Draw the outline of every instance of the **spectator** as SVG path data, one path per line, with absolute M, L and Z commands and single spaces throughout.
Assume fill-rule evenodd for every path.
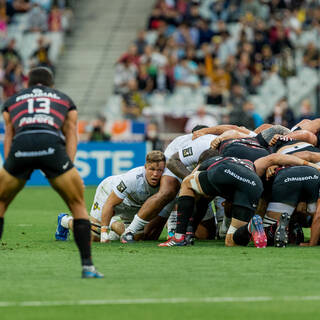
M 242 86 L 238 84 L 234 84 L 231 89 L 231 91 L 229 99 L 229 104 L 236 110 L 241 110 L 242 108 L 242 107 L 246 101 L 246 97 L 245 96 L 243 87 L 240 87 Z
M 62 18 L 62 14 L 61 10 L 58 6 L 54 5 L 49 13 L 48 22 L 48 30 L 51 32 L 62 32 L 63 30 Z
M 262 47 L 261 56 L 261 63 L 264 71 L 271 71 L 275 63 L 275 57 L 274 57 L 270 46 L 269 45 L 265 45 Z
M 35 51 L 31 54 L 31 59 L 30 63 L 31 67 L 41 66 L 46 67 L 50 69 L 54 72 L 54 66 L 51 62 L 50 58 L 49 57 L 50 43 L 44 36 L 40 36 L 37 42 L 38 46 Z
M 43 33 L 47 31 L 48 29 L 48 19 L 47 14 L 37 3 L 33 3 L 31 9 L 28 13 L 27 20 L 27 27 L 26 31 L 31 32 L 38 32 Z
M 230 89 L 231 83 L 231 77 L 229 73 L 224 69 L 219 60 L 220 59 L 214 59 L 213 71 L 212 72 L 211 77 L 211 81 L 217 85 L 221 91 L 223 93 L 224 93 Z
M 164 145 L 163 141 L 159 138 L 159 133 L 158 126 L 156 122 L 149 122 L 146 127 L 145 140 L 146 142 L 151 144 L 151 150 L 158 150 L 163 151 L 164 149 Z
M 145 32 L 144 30 L 140 30 L 138 33 L 137 39 L 135 40 L 135 44 L 137 48 L 137 51 L 138 55 L 142 55 L 144 51 L 144 50 L 148 43 L 147 42 L 145 39 Z
M 184 86 L 192 88 L 196 88 L 200 85 L 199 78 L 197 73 L 198 69 L 198 65 L 193 61 L 189 60 L 185 57 L 183 57 L 176 66 L 174 70 L 174 78 L 177 86 Z
M 98 115 L 96 119 L 93 122 L 93 127 L 89 137 L 89 141 L 109 141 L 111 138 L 110 134 L 109 134 L 105 132 L 105 128 L 107 120 L 105 116 L 101 115 Z
M 6 47 L 4 47 L 1 51 L 2 56 L 3 56 L 6 63 L 10 62 L 8 61 L 20 62 L 22 61 L 19 53 L 16 49 L 16 40 L 13 38 L 11 38 L 8 43 Z
M 187 133 L 191 133 L 193 128 L 197 125 L 205 125 L 209 127 L 215 126 L 219 123 L 218 122 L 216 118 L 212 116 L 207 114 L 205 106 L 200 106 L 197 110 L 196 114 L 190 117 L 186 123 L 184 130 Z
M 300 116 L 297 118 L 296 123 L 298 123 L 304 119 L 314 120 L 316 117 L 313 111 L 312 112 L 312 107 L 311 103 L 309 99 L 305 99 L 301 102 L 300 111 Z
M 128 61 L 129 64 L 133 64 L 137 66 L 139 65 L 139 59 L 138 49 L 136 45 L 134 44 L 130 44 L 130 45 L 127 52 L 122 55 L 119 60 L 120 63 L 125 60 Z
M 147 64 L 140 64 L 139 67 L 137 76 L 138 86 L 139 91 L 143 92 L 143 93 L 147 94 L 152 92 L 154 88 L 154 78 L 150 76 L 150 75 L 148 72 L 148 68 Z
M 214 36 L 214 32 L 209 28 L 209 22 L 203 19 L 202 19 L 198 21 L 199 39 L 198 45 L 200 46 L 204 43 L 210 43 L 213 36 Z
M 129 91 L 125 94 L 122 97 L 122 109 L 124 117 L 124 118 L 129 119 L 135 120 L 139 118 L 141 115 L 142 110 L 147 104 L 143 97 L 142 96 L 137 89 L 138 89 L 137 85 L 137 81 L 134 79 L 132 79 L 128 81 L 128 87 Z
M 320 65 L 320 53 L 318 48 L 316 47 L 314 42 L 309 42 L 303 54 L 303 61 L 304 63 L 307 67 L 319 69 Z
M 123 59 L 119 64 L 118 62 L 115 69 L 114 88 L 114 92 L 117 94 L 124 94 L 128 92 L 129 91 L 128 84 L 130 80 L 136 79 L 137 72 L 137 68 L 135 64 L 130 63 L 128 59 Z
M 246 101 L 243 106 L 243 110 L 248 116 L 252 116 L 254 123 L 254 128 L 256 128 L 263 124 L 264 122 L 261 116 L 256 112 L 254 104 L 250 101 Z
M 231 123 L 238 126 L 243 126 L 251 130 L 255 130 L 255 124 L 253 116 L 251 112 L 245 102 L 240 107 L 234 108 L 233 109 L 230 113 L 230 123 Z
M 275 125 L 281 125 L 286 127 L 291 128 L 295 125 L 295 121 L 293 112 L 288 106 L 287 99 L 283 98 L 275 105 L 273 113 L 268 117 L 266 122 Z
M 210 90 L 207 94 L 206 99 L 206 103 L 209 105 L 215 105 L 222 106 L 223 104 L 223 96 L 221 88 L 215 83 L 213 81 L 210 86 Z

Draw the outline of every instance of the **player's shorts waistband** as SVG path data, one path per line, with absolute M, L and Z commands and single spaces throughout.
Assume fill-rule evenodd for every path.
M 51 134 L 61 138 L 64 142 L 65 140 L 65 138 L 61 133 L 50 130 L 40 129 L 32 129 L 30 130 L 25 130 L 16 134 L 14 137 L 14 139 L 22 135 L 29 134 L 38 134 L 40 133 Z

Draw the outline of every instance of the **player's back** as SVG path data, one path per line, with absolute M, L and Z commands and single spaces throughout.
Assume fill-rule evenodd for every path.
M 188 134 L 176 137 L 167 147 L 164 153 L 166 159 L 170 159 L 171 156 L 175 153 L 179 151 L 179 149 L 183 148 L 187 145 L 192 141 L 192 133 L 191 133 L 189 134 Z
M 4 104 L 2 109 L 8 112 L 16 133 L 17 134 L 23 131 L 34 130 L 42 130 L 59 131 L 62 127 L 68 112 L 76 108 L 72 100 L 66 95 L 60 91 L 52 88 L 40 85 L 36 85 L 18 92 L 7 100 Z

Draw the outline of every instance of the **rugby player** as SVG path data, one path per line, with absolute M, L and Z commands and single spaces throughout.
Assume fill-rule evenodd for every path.
M 9 98 L 4 104 L 2 109 L 5 126 L 4 148 L 5 162 L 0 172 L 0 239 L 2 234 L 5 211 L 18 192 L 22 189 L 34 170 L 39 168 L 45 174 L 51 185 L 59 194 L 68 206 L 74 218 L 74 238 L 80 252 L 83 278 L 100 278 L 104 276 L 96 270 L 93 264 L 91 256 L 90 223 L 84 200 L 84 186 L 79 174 L 73 164 L 77 147 L 77 109 L 73 101 L 65 94 L 53 88 L 54 82 L 52 73 L 49 69 L 42 67 L 36 67 L 29 72 L 28 88 L 21 91 Z
M 162 220 L 168 218 L 175 204 L 174 200 L 179 190 L 182 179 L 177 176 L 167 168 L 162 177 L 160 183 L 160 187 L 158 192 L 152 196 L 148 198 L 146 202 L 142 206 L 138 213 L 134 218 L 131 224 L 126 229 L 120 240 L 124 243 L 133 242 L 135 234 L 143 229 L 153 219 Z M 164 153 L 166 160 L 170 160 L 171 156 L 187 145 L 192 141 L 192 136 L 193 132 L 201 129 L 207 126 L 197 126 L 193 128 L 192 133 L 180 136 L 174 139 L 167 147 Z M 159 230 L 158 221 L 151 226 L 156 230 Z M 165 207 L 164 214 L 159 212 Z M 152 229 L 150 232 L 154 232 Z M 160 225 L 161 227 L 161 220 Z
M 271 154 L 265 157 L 259 158 L 255 162 L 229 157 L 214 157 L 202 163 L 197 170 L 184 179 L 181 188 L 178 201 L 178 222 L 175 236 L 171 239 L 158 246 L 182 246 L 187 245 L 185 240 L 186 228 L 194 207 L 196 198 L 202 197 L 211 198 L 219 195 L 232 202 L 232 220 L 225 241 L 226 246 L 243 245 L 247 245 L 252 235 L 256 247 L 265 247 L 267 243 L 267 239 L 264 231 L 261 217 L 255 213 L 263 188 L 260 177 L 263 176 L 268 168 L 273 165 L 307 165 L 312 166 L 318 169 L 317 165 L 313 164 L 294 156 L 288 155 Z
M 269 236 L 268 243 L 273 244 L 277 247 L 285 247 L 288 243 L 288 228 L 290 219 L 299 202 L 305 202 L 307 205 L 307 213 L 314 216 L 316 212 L 316 206 L 319 195 L 320 179 L 319 171 L 317 169 L 307 166 L 292 166 L 290 167 L 283 167 L 275 169 L 274 180 L 272 184 L 271 198 L 268 205 L 266 214 L 263 219 L 264 227 L 268 229 L 267 235 Z
M 124 232 L 125 226 L 129 225 L 145 201 L 159 190 L 160 180 L 165 168 L 165 155 L 160 151 L 152 151 L 147 154 L 145 165 L 133 169 L 124 174 L 112 176 L 108 177 L 101 182 L 97 188 L 90 214 L 92 237 L 93 241 L 109 242 L 111 240 L 118 240 L 120 235 Z M 57 240 L 67 240 L 69 229 L 72 229 L 73 218 L 63 213 L 58 216 L 58 226 L 55 236 Z M 148 234 L 144 234 L 144 239 L 148 239 Z

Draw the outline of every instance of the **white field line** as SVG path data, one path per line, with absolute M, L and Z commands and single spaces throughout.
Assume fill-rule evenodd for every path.
M 252 302 L 284 301 L 320 301 L 320 296 L 280 296 L 278 297 L 264 296 L 256 297 L 212 297 L 190 298 L 152 298 L 130 299 L 117 299 L 95 300 L 64 301 L 24 301 L 18 302 L 0 301 L 0 307 L 39 307 L 62 306 L 89 305 L 119 305 L 155 304 L 169 304 L 192 303 L 229 303 Z

